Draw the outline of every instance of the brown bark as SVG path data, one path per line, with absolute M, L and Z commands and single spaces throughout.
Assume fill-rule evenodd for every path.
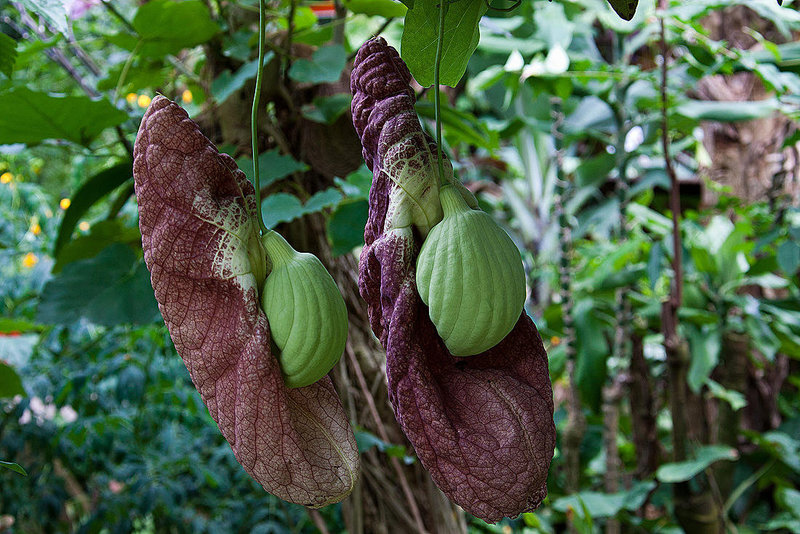
M 655 401 L 649 368 L 645 359 L 643 339 L 640 334 L 636 333 L 632 335 L 632 347 L 630 369 L 629 405 L 632 417 L 632 425 L 633 439 L 636 450 L 637 461 L 636 478 L 641 480 L 647 478 L 654 473 L 660 464 L 660 458 L 663 453 L 657 434 Z
M 618 375 L 614 381 L 603 389 L 603 404 L 602 408 L 604 425 L 603 434 L 603 440 L 606 457 L 606 470 L 604 476 L 604 488 L 606 493 L 615 493 L 619 491 L 619 485 L 622 467 L 622 462 L 619 455 L 619 449 L 617 443 L 617 438 L 619 431 L 619 408 L 624 390 L 624 379 L 623 375 Z M 619 534 L 621 530 L 620 522 L 614 518 L 609 518 L 606 523 L 605 534 Z
M 750 340 L 748 336 L 742 333 L 732 331 L 728 331 L 723 334 L 721 352 L 721 363 L 718 367 L 718 379 L 720 384 L 727 389 L 741 392 L 746 390 L 747 381 Z M 724 401 L 718 401 L 717 431 L 717 442 L 727 445 L 739 449 L 739 435 L 741 430 L 742 410 L 734 411 L 730 404 Z M 735 487 L 733 479 L 735 463 L 731 462 L 719 462 L 714 466 L 713 473 L 721 495 L 725 499 Z
M 734 195 L 749 201 L 762 201 L 783 194 L 788 195 L 795 204 L 800 200 L 800 164 L 797 147 L 782 148 L 784 140 L 797 128 L 789 118 L 775 112 L 771 117 L 735 123 L 704 122 L 702 126 L 704 135 L 703 142 L 713 164 L 706 171 L 712 181 L 731 188 Z M 713 12 L 703 23 L 713 39 L 729 42 L 732 48 L 749 49 L 761 46 L 744 29 L 754 29 L 774 42 L 779 43 L 786 40 L 770 23 L 758 17 L 755 12 L 745 6 L 737 6 Z M 727 76 L 717 75 L 702 79 L 697 86 L 696 97 L 706 100 L 725 101 L 757 101 L 772 97 L 757 76 L 751 73 L 743 72 Z M 705 187 L 701 198 L 704 205 L 714 205 L 719 194 Z

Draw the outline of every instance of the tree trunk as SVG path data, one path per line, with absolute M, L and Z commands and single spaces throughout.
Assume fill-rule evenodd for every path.
M 784 115 L 774 113 L 771 117 L 734 123 L 703 122 L 704 144 L 713 164 L 705 171 L 715 183 L 730 186 L 734 195 L 749 201 L 762 201 L 786 193 L 796 204 L 800 198 L 800 163 L 796 146 L 783 148 L 783 141 L 796 126 Z M 716 11 L 703 22 L 713 39 L 729 42 L 732 48 L 749 49 L 759 46 L 757 42 L 745 29 L 756 30 L 773 42 L 779 43 L 786 40 L 771 24 L 761 18 L 752 10 L 743 6 L 736 6 Z M 696 96 L 705 100 L 728 101 L 757 101 L 772 97 L 754 73 L 738 73 L 727 76 L 717 75 L 702 79 L 697 86 Z M 716 192 L 705 188 L 702 200 L 705 205 L 713 205 L 719 196 Z

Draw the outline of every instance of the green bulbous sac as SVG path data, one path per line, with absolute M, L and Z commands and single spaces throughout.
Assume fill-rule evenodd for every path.
M 485 212 L 469 208 L 460 193 L 452 186 L 444 186 L 439 192 L 444 214 L 443 220 L 433 227 L 423 244 L 417 262 L 416 281 L 421 299 L 429 308 L 430 318 L 448 349 L 454 356 L 470 356 L 484 352 L 499 343 L 512 329 L 517 322 L 523 309 L 526 293 L 524 269 L 519 251 L 506 232 Z
M 317 257 L 311 254 L 296 252 L 277 232 L 271 232 L 263 237 L 263 243 L 272 265 L 272 270 L 266 279 L 261 297 L 262 308 L 267 316 L 273 341 L 279 350 L 277 355 L 287 387 L 294 388 L 310 385 L 325 376 L 338 361 L 344 351 L 348 329 L 347 310 L 343 299 L 333 279 Z

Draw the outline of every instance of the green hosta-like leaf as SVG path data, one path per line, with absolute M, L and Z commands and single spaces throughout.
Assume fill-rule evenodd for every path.
M 445 23 L 440 76 L 440 82 L 445 85 L 456 86 L 465 72 L 468 61 L 478 44 L 480 37 L 478 25 L 481 18 L 487 10 L 487 3 L 482 0 L 460 0 L 449 5 L 445 18 Z M 401 46 L 401 54 L 415 79 L 424 87 L 434 84 L 434 68 L 436 56 L 438 36 L 439 4 L 438 0 L 416 0 L 406 15 Z
M 721 344 L 719 329 L 711 326 L 706 326 L 701 329 L 692 325 L 686 325 L 688 333 L 688 338 L 691 349 L 691 360 L 687 380 L 690 388 L 693 392 L 698 393 L 718 363 Z
M 153 0 L 140 6 L 133 20 L 133 25 L 139 35 L 144 41 L 146 49 L 142 52 L 147 55 L 173 54 L 184 48 L 195 46 L 205 42 L 219 32 L 220 28 L 213 20 L 205 3 L 199 0 L 189 0 L 178 2 L 171 0 Z
M 340 77 L 347 60 L 347 54 L 343 46 L 337 45 L 331 45 L 320 48 L 314 52 L 311 59 L 298 59 L 292 65 L 289 71 L 289 76 L 295 81 L 303 83 L 310 83 L 314 84 L 325 83 L 330 83 L 338 81 Z
M 322 97 L 316 97 L 311 105 L 304 106 L 302 110 L 303 116 L 312 121 L 325 124 L 332 124 L 350 108 L 351 96 L 347 93 L 341 93 L 330 96 Z
M 39 15 L 52 25 L 54 29 L 65 35 L 68 31 L 67 12 L 70 2 L 66 0 L 22 0 L 22 4 L 34 13 Z
M 602 332 L 605 327 L 598 319 L 593 309 L 592 299 L 585 299 L 577 302 L 574 309 L 576 334 L 578 340 L 576 372 L 576 378 L 583 401 L 590 406 L 596 412 L 600 410 L 602 387 L 607 377 L 606 361 L 609 355 L 609 351 Z
M 17 55 L 16 44 L 15 40 L 4 33 L 0 33 L 0 73 L 1 73 L 10 78 L 12 74 Z
M 13 368 L 0 360 L 0 399 L 5 398 L 11 398 L 17 395 L 26 395 L 22 382 L 19 376 Z
M 212 94 L 218 103 L 222 103 L 232 94 L 243 87 L 248 80 L 255 78 L 258 71 L 258 61 L 254 60 L 244 64 L 233 74 L 227 70 L 222 73 L 212 82 L 211 89 Z M 274 53 L 270 51 L 265 54 L 264 64 L 266 65 L 274 56 Z
M 350 199 L 366 199 L 368 198 L 373 176 L 370 170 L 364 165 L 352 172 L 344 179 L 336 177 L 334 180 L 338 186 L 342 189 L 343 193 Z
M 645 501 L 649 493 L 657 484 L 652 481 L 643 481 L 635 484 L 630 490 L 611 494 L 592 491 L 582 491 L 576 494 L 558 499 L 553 503 L 553 509 L 563 513 L 570 509 L 581 515 L 581 511 L 589 510 L 592 518 L 613 517 L 623 509 L 633 511 L 639 508 Z
M 304 204 L 296 196 L 286 193 L 276 193 L 265 198 L 262 202 L 262 212 L 265 225 L 270 229 L 281 222 L 287 222 L 304 215 L 320 211 L 325 208 L 337 206 L 342 198 L 341 193 L 333 187 L 316 193 Z
M 18 368 L 24 365 L 29 361 L 34 349 L 40 338 L 39 334 L 24 334 L 16 332 L 10 332 L 14 335 L 0 335 L 0 357 L 2 361 L 10 364 Z
M 0 334 L 18 334 L 30 332 L 39 332 L 42 328 L 41 326 L 23 319 L 9 318 L 0 318 Z
M 364 199 L 343 201 L 331 215 L 327 227 L 328 236 L 331 243 L 333 256 L 340 256 L 351 252 L 354 248 L 364 244 L 364 229 L 368 216 L 368 202 Z
M 127 227 L 118 220 L 108 220 L 92 225 L 90 235 L 82 235 L 69 242 L 61 249 L 56 258 L 56 262 L 52 269 L 53 274 L 59 273 L 66 265 L 76 261 L 94 257 L 103 250 L 114 243 L 120 243 L 138 248 L 141 241 L 141 236 L 138 227 Z
M 27 476 L 26 470 L 17 464 L 12 462 L 8 462 L 0 460 L 0 467 L 5 467 L 3 468 L 9 469 L 18 473 L 24 476 Z
M 776 98 L 758 101 L 747 102 L 739 101 L 706 101 L 690 100 L 678 105 L 675 109 L 676 113 L 691 119 L 700 120 L 708 120 L 722 122 L 734 122 L 750 120 L 766 117 L 779 109 L 779 104 Z
M 71 199 L 70 207 L 65 211 L 54 248 L 54 256 L 58 257 L 61 250 L 69 241 L 76 226 L 83 215 L 99 200 L 124 183 L 132 179 L 132 162 L 128 160 L 103 170 L 91 177 L 82 185 Z
M 127 120 L 128 115 L 115 107 L 107 100 L 95 100 L 82 96 L 56 96 L 20 87 L 0 93 L 3 110 L 0 114 L 0 144 L 22 143 L 35 144 L 47 139 L 64 139 L 78 144 L 87 145 L 107 127 L 115 126 Z
M 724 388 L 722 385 L 712 380 L 707 380 L 707 385 L 712 396 L 728 403 L 733 411 L 737 411 L 745 407 L 747 403 L 745 396 L 741 393 L 737 391 Z
M 121 244 L 113 244 L 93 258 L 74 262 L 64 267 L 63 272 L 47 283 L 42 293 L 37 320 L 42 323 L 53 324 L 69 324 L 82 316 L 97 324 L 109 326 L 128 323 L 148 324 L 159 317 L 147 269 L 130 248 Z
M 263 188 L 295 172 L 302 172 L 308 169 L 307 165 L 295 159 L 289 155 L 282 155 L 279 149 L 276 148 L 259 154 L 259 163 L 260 185 Z M 241 157 L 236 160 L 238 167 L 243 171 L 250 182 L 254 184 L 252 161 L 250 157 Z
M 445 97 L 442 97 L 441 117 L 442 122 L 448 133 L 448 139 L 452 137 L 456 141 L 462 141 L 467 144 L 492 150 L 497 149 L 499 145 L 497 134 L 488 130 L 485 125 L 471 114 L 457 110 L 447 104 Z M 435 116 L 434 103 L 421 101 L 415 105 L 416 110 L 420 116 L 433 120 Z
M 793 241 L 786 241 L 780 245 L 777 251 L 777 262 L 781 269 L 789 276 L 794 276 L 800 267 L 800 245 Z
M 790 488 L 780 488 L 777 493 L 778 502 L 782 505 L 782 507 L 793 514 L 795 518 L 800 519 L 800 491 Z
M 311 213 L 323 210 L 323 209 L 336 206 L 342 200 L 342 196 L 340 192 L 334 188 L 329 188 L 327 189 L 316 193 L 304 204 L 304 209 L 305 213 Z
M 406 13 L 408 8 L 403 3 L 393 0 L 345 0 L 344 4 L 347 9 L 356 14 L 362 14 L 370 16 L 379 16 L 387 18 L 403 17 Z
M 713 446 L 704 446 L 698 449 L 695 454 L 693 459 L 681 462 L 663 464 L 656 472 L 656 477 L 660 482 L 667 483 L 671 483 L 687 481 L 691 479 L 715 462 L 721 460 L 735 460 L 738 456 L 736 450 L 732 448 L 724 446 L 715 445 Z
M 374 447 L 385 453 L 390 457 L 394 457 L 402 459 L 407 466 L 415 462 L 416 458 L 412 455 L 408 455 L 405 446 L 401 445 L 396 445 L 385 442 L 378 437 L 366 431 L 355 431 L 354 433 L 359 452 L 363 454 Z
M 127 68 L 127 73 L 123 79 L 123 83 L 120 87 L 120 94 L 143 92 L 148 93 L 155 87 L 162 87 L 171 79 L 172 71 L 160 58 L 148 59 L 144 58 L 135 60 L 131 64 L 121 63 L 105 70 L 105 77 L 99 80 L 97 84 L 98 90 L 103 91 L 115 90 L 124 70 Z

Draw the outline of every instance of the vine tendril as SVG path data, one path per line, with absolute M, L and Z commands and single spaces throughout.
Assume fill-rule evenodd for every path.
M 440 186 L 445 184 L 443 157 L 444 148 L 442 144 L 442 125 L 440 95 L 440 70 L 442 55 L 444 31 L 444 24 L 447 7 L 447 0 L 441 0 L 439 4 L 439 21 L 437 47 L 434 70 L 434 104 L 436 128 L 437 157 L 438 161 L 439 182 Z
M 252 159 L 259 228 L 262 235 L 267 233 L 267 229 L 264 223 L 261 208 L 261 198 L 258 147 L 257 120 L 261 93 L 262 81 L 262 76 L 265 48 L 264 38 L 265 28 L 265 23 L 264 19 L 265 9 L 265 0 L 259 0 L 259 42 L 258 65 L 251 115 L 251 133 Z

